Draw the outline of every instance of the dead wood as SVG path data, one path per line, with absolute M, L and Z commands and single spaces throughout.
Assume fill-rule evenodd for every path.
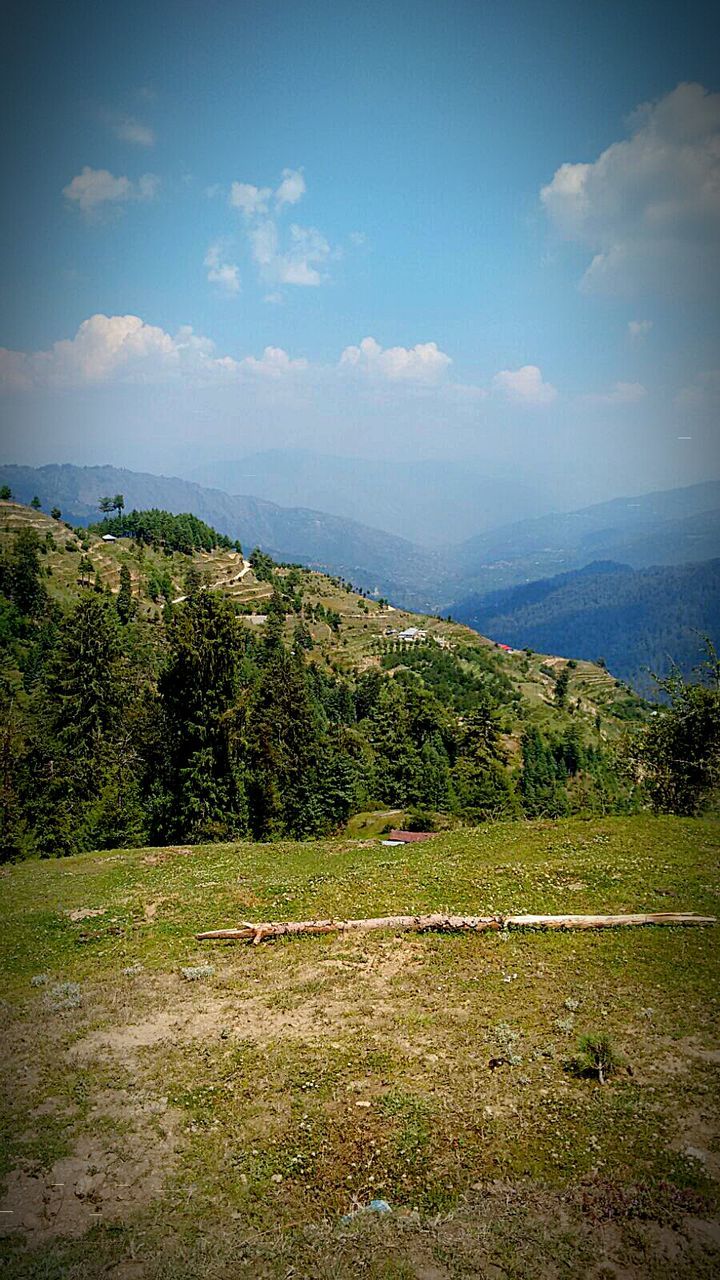
M 383 929 L 397 931 L 477 932 L 524 929 L 578 930 L 667 925 L 709 925 L 716 922 L 716 918 L 686 913 L 653 913 L 647 914 L 591 915 L 529 915 L 503 916 L 403 915 L 362 919 L 243 923 L 238 927 L 206 931 L 196 935 L 199 940 L 247 940 L 257 944 L 264 940 L 290 935 L 314 935 Z

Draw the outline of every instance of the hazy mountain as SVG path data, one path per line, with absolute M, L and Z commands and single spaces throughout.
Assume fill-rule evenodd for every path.
M 453 616 L 499 642 L 543 652 L 594 660 L 603 656 L 612 672 L 647 694 L 655 688 L 646 668 L 665 674 L 674 661 L 687 676 L 698 662 L 704 634 L 720 645 L 720 558 L 705 563 L 637 569 L 610 562 L 593 563 L 580 570 L 481 596 L 470 596 L 453 606 Z
M 496 588 L 546 577 L 556 572 L 577 569 L 594 560 L 614 560 L 638 568 L 660 563 L 678 564 L 720 557 L 720 481 L 712 481 L 702 484 L 602 503 L 564 514 L 555 514 L 505 525 L 470 539 L 455 548 L 456 599 L 474 589 L 479 595 Z
M 39 467 L 0 466 L 0 483 L 8 483 L 17 498 L 26 503 L 37 493 L 46 511 L 56 504 L 70 523 L 85 524 L 99 518 L 98 497 L 123 492 L 127 509 L 159 507 L 175 513 L 190 511 L 221 532 L 241 540 L 246 551 L 257 545 L 279 560 L 296 562 L 341 575 L 364 589 L 410 603 L 442 577 L 446 567 L 434 552 L 355 521 L 304 508 L 286 508 L 256 498 L 225 493 L 177 478 L 151 475 L 112 467 L 79 467 L 68 464 Z
M 539 516 L 558 506 L 549 490 L 489 472 L 479 459 L 383 461 L 333 456 L 303 449 L 276 449 L 253 454 L 237 461 L 207 463 L 188 474 L 192 480 L 229 491 L 253 495 L 286 506 L 308 506 L 374 526 L 422 544 L 455 543 L 506 521 L 509 511 L 523 517 Z
M 457 614 L 457 600 L 579 568 L 595 560 L 614 560 L 633 567 L 694 562 L 720 557 L 720 481 L 604 503 L 566 514 L 554 514 L 501 526 L 452 547 L 426 548 L 362 522 L 302 506 L 286 507 L 266 500 L 204 487 L 191 481 L 109 467 L 78 467 L 67 464 L 36 468 L 13 466 L 0 467 L 0 483 L 8 483 L 21 500 L 28 501 L 37 492 L 46 510 L 56 504 L 73 523 L 88 523 L 98 516 L 98 496 L 122 491 L 128 508 L 161 507 L 173 512 L 190 511 L 229 537 L 239 538 L 248 550 L 256 544 L 280 560 L 295 561 L 344 576 L 357 585 L 415 610 Z

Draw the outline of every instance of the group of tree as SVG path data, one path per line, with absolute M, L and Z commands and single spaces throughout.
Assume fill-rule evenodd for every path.
M 720 776 L 720 669 L 714 657 L 705 668 L 706 683 L 688 686 L 678 677 L 666 683 L 667 704 L 624 752 L 625 774 L 603 745 L 574 720 L 558 737 L 528 722 L 518 749 L 507 732 L 512 686 L 503 684 L 487 655 L 459 659 L 435 646 L 419 646 L 397 663 L 342 677 L 314 661 L 307 643 L 307 622 L 289 607 L 300 591 L 297 581 L 273 593 L 263 634 L 244 624 L 230 601 L 205 587 L 200 573 L 189 576 L 187 598 L 153 625 L 138 614 L 130 570 L 124 567 L 117 594 L 82 586 L 74 606 L 64 609 L 50 600 L 45 583 L 41 538 L 30 529 L 17 533 L 0 561 L 0 845 L 4 859 L 30 855 L 55 856 L 93 848 L 155 842 L 304 838 L 324 835 L 341 827 L 352 812 L 378 806 L 447 812 L 469 822 L 514 815 L 554 816 L 573 811 L 606 812 L 644 804 L 689 814 L 714 801 Z
M 199 518 L 189 513 L 174 514 L 160 509 L 124 512 L 122 495 L 117 495 L 114 499 L 104 498 L 100 500 L 101 509 L 105 510 L 103 503 L 111 504 L 106 510 L 117 510 L 117 515 L 90 526 L 91 531 L 101 535 L 109 533 L 116 537 L 128 537 L 143 545 L 184 553 L 189 555 L 196 551 L 210 552 L 219 548 L 241 552 L 241 544 L 218 532 Z

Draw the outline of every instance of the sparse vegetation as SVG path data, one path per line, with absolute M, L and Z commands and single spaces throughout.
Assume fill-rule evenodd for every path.
M 612 1039 L 606 1032 L 585 1034 L 579 1037 L 576 1053 L 570 1064 L 574 1074 L 581 1076 L 594 1076 L 600 1084 L 604 1084 L 608 1078 L 617 1073 L 624 1064 L 624 1059 L 615 1046 Z
M 412 848 L 384 848 L 374 840 L 129 849 L 12 866 L 1 884 L 4 1032 L 9 1051 L 2 1097 L 6 1199 L 16 1231 L 1 1244 L 6 1277 L 130 1275 L 130 1260 L 153 1280 L 249 1274 L 284 1280 L 292 1267 L 299 1276 L 466 1276 L 588 1276 L 600 1262 L 638 1280 L 668 1274 L 710 1280 L 719 1260 L 711 1225 L 717 1210 L 716 1065 L 719 979 L 716 928 L 572 934 L 445 935 L 302 938 L 268 947 L 216 947 L 193 940 L 197 928 L 251 919 L 454 909 L 550 911 L 681 907 L 718 914 L 717 823 L 708 820 L 638 817 L 502 823 L 443 834 Z M 573 1043 L 555 1024 L 570 1015 L 623 1049 L 634 1069 L 610 1074 L 603 1089 L 563 1069 Z M 81 1002 L 50 1009 L 56 988 Z M 372 1200 L 387 1201 L 389 1214 L 366 1211 Z

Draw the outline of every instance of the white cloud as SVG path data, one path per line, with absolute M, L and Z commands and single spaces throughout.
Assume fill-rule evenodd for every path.
M 581 401 L 587 404 L 606 405 L 630 405 L 635 404 L 647 397 L 647 390 L 643 385 L 637 382 L 630 382 L 616 381 L 608 392 L 600 393 L 591 393 L 581 397 Z
M 253 258 L 261 270 L 262 277 L 267 283 L 318 286 L 323 279 L 321 269 L 330 257 L 332 249 L 324 237 L 314 228 L 304 228 L 293 224 L 290 228 L 290 245 L 286 252 L 280 252 L 278 227 L 272 219 L 266 219 L 250 229 L 249 236 Z
M 155 142 L 155 133 L 150 127 L 132 117 L 125 117 L 115 123 L 114 132 L 120 140 L 144 147 L 152 147 Z
M 257 376 L 276 380 L 296 373 L 303 372 L 308 369 L 308 361 L 303 358 L 291 359 L 282 348 L 267 346 L 260 360 L 250 355 L 239 362 L 240 368 Z
M 340 368 L 359 371 L 370 376 L 394 382 L 410 382 L 433 385 L 443 378 L 452 361 L 450 357 L 439 349 L 435 342 L 419 343 L 412 348 L 396 347 L 383 349 L 373 337 L 365 337 L 358 346 L 349 346 L 341 353 Z
M 527 365 L 515 370 L 502 370 L 493 377 L 493 388 L 513 402 L 530 406 L 548 404 L 555 400 L 558 394 L 556 388 L 551 384 L 543 381 L 541 370 L 535 365 Z
M 267 347 L 260 358 L 249 356 L 239 360 L 227 355 L 216 356 L 213 342 L 188 326 L 181 327 L 174 336 L 134 315 L 112 316 L 97 314 L 83 321 L 73 338 L 56 342 L 49 350 L 29 353 L 0 349 L 0 387 L 7 391 L 25 391 L 39 387 L 55 389 L 98 386 L 119 382 L 157 383 L 180 378 L 187 382 L 199 383 L 255 380 L 259 378 L 277 380 L 306 371 L 309 367 L 307 359 L 293 359 L 281 348 Z
M 3 351 L 5 369 L 10 371 L 15 388 L 37 385 L 62 386 L 100 384 L 115 376 L 121 376 L 130 370 L 141 376 L 150 367 L 154 372 L 170 366 L 178 359 L 174 340 L 160 328 L 146 324 L 137 316 L 107 316 L 99 314 L 90 317 L 81 324 L 74 338 L 58 341 L 49 350 L 32 353 Z
M 282 208 L 285 204 L 293 205 L 297 203 L 306 192 L 306 183 L 302 171 L 285 168 L 283 172 L 282 180 L 275 192 L 275 200 L 278 208 Z
M 318 286 L 322 280 L 321 269 L 330 257 L 331 251 L 330 245 L 318 230 L 312 227 L 305 228 L 294 224 L 290 228 L 290 248 L 286 253 L 278 255 L 274 264 L 269 264 L 279 283 L 309 286 Z
M 63 190 L 63 194 L 68 201 L 76 206 L 86 215 L 91 216 L 106 204 L 117 205 L 133 201 L 150 201 L 157 195 L 160 180 L 157 176 L 150 174 L 143 175 L 135 182 L 124 176 L 114 176 L 107 169 L 96 170 L 86 165 L 82 170 Z
M 259 188 L 251 184 L 237 182 L 233 182 L 230 189 L 229 202 L 232 207 L 238 209 L 249 219 L 266 213 L 271 192 L 270 188 Z
M 653 321 L 649 320 L 632 320 L 628 322 L 628 333 L 630 340 L 634 342 L 641 341 L 646 337 L 653 327 Z
M 248 233 L 253 257 L 256 263 L 260 266 L 266 268 L 275 260 L 278 250 L 278 235 L 276 225 L 270 220 L 266 220 L 251 229 Z
M 325 277 L 325 268 L 331 258 L 338 255 L 317 228 L 291 224 L 286 233 L 282 231 L 282 217 L 286 208 L 296 204 L 306 192 L 306 184 L 301 170 L 286 169 L 274 194 L 269 187 L 260 188 L 252 184 L 232 182 L 229 204 L 243 213 L 247 225 L 247 234 L 251 252 L 262 281 L 269 286 L 287 285 L 311 287 L 318 287 Z M 270 198 L 274 199 L 274 215 L 269 212 Z M 271 288 L 269 296 L 276 299 L 278 290 Z
M 208 282 L 215 284 L 224 292 L 233 295 L 239 293 L 241 288 L 239 269 L 236 264 L 223 261 L 223 247 L 221 242 L 217 242 L 209 246 L 203 263 L 208 270 L 207 278 Z
M 582 280 L 583 289 L 632 294 L 646 289 L 674 294 L 712 288 L 720 271 L 720 94 L 710 94 L 700 84 L 682 84 L 659 101 L 641 106 L 630 120 L 630 138 L 610 145 L 593 163 L 563 164 L 539 194 L 550 221 L 563 236 L 586 246 L 594 254 Z

